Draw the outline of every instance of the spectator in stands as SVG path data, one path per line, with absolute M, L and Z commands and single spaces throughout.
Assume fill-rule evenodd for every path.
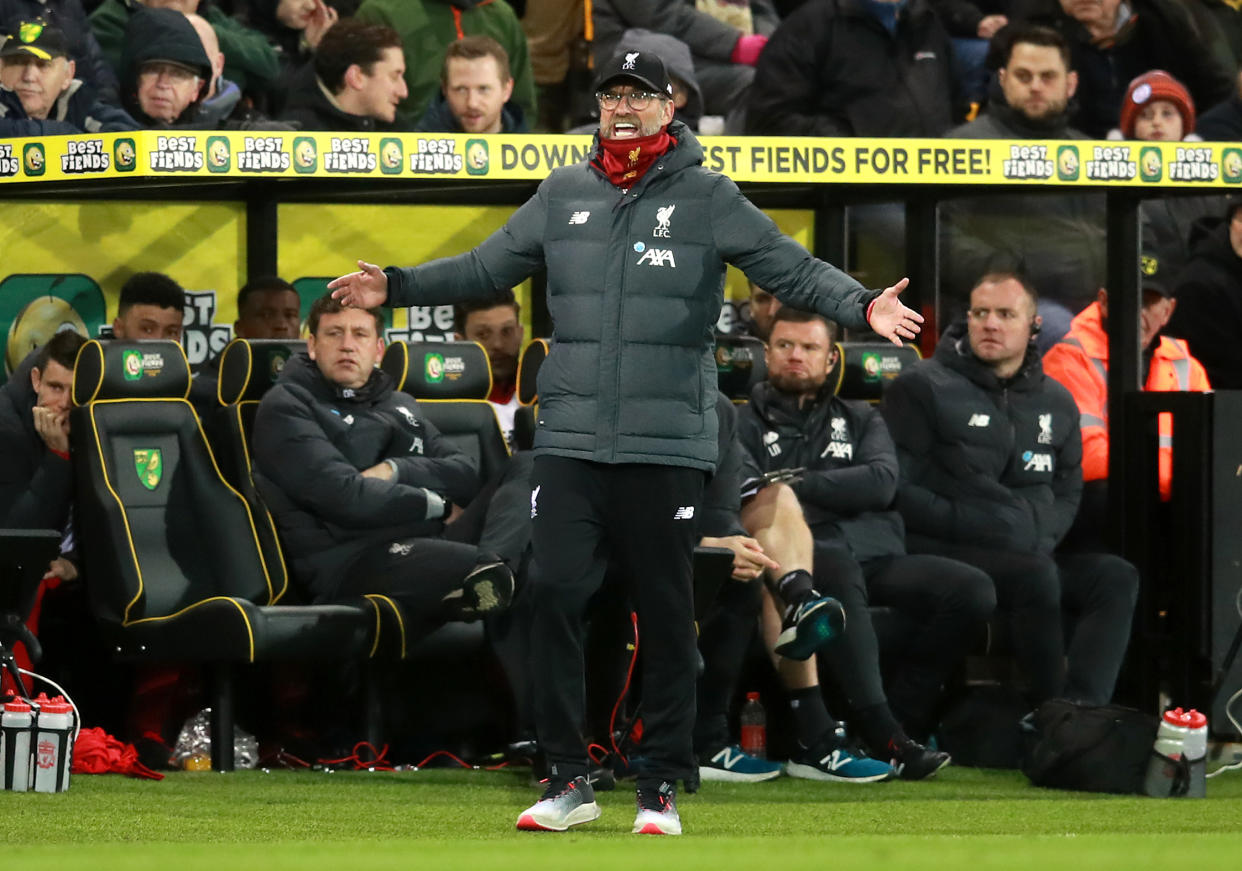
M 1242 71 L 1237 77 L 1233 91 L 1227 100 L 1221 102 L 1205 112 L 1199 117 L 1196 132 L 1206 141 L 1242 141 Z
M 780 21 L 770 0 L 742 0 L 736 3 L 720 3 L 709 9 L 688 0 L 595 0 L 592 7 L 594 27 L 593 53 L 597 67 L 611 58 L 621 45 L 630 45 L 622 39 L 627 29 L 638 28 L 664 33 L 676 38 L 687 46 L 693 58 L 695 76 L 702 92 L 705 114 L 729 116 L 745 105 L 746 92 L 756 74 L 755 67 L 767 43 Z M 730 123 L 741 124 L 736 116 Z
M 925 0 L 909 0 L 903 3 L 886 0 L 809 0 L 781 23 L 760 58 L 747 102 L 746 131 L 753 134 L 820 136 L 942 136 L 958 116 L 954 109 L 949 37 Z
M 1109 344 L 1107 332 L 1108 294 L 1102 287 L 1095 302 L 1074 318 L 1072 330 L 1043 356 L 1044 372 L 1064 385 L 1074 398 L 1081 413 L 1083 497 L 1071 536 L 1076 549 L 1107 550 L 1106 525 L 1109 446 L 1107 375 L 1109 360 Z M 1150 391 L 1204 391 L 1212 389 L 1202 365 L 1192 357 L 1186 341 L 1161 335 L 1178 304 L 1158 256 L 1149 252 L 1142 257 L 1141 279 L 1140 340 L 1143 390 Z M 1159 490 L 1164 501 L 1170 497 L 1172 484 L 1172 444 L 1161 444 L 1159 460 Z M 1172 438 L 1173 417 L 1164 413 L 1159 420 L 1162 440 Z
M 120 109 L 97 100 L 92 89 L 75 76 L 75 63 L 67 57 L 68 44 L 59 29 L 39 21 L 16 22 L 11 33 L 4 37 L 0 53 L 0 136 L 26 136 L 110 132 L 139 129 L 135 121 Z
M 1202 141 L 1195 132 L 1196 116 L 1193 99 L 1183 85 L 1165 71 L 1155 70 L 1135 78 L 1128 87 L 1121 110 L 1120 129 L 1109 132 L 1109 139 L 1120 138 L 1147 141 Z M 1163 283 L 1169 290 L 1190 257 L 1189 238 L 1192 224 L 1207 216 L 1218 216 L 1226 208 L 1227 198 L 1223 195 L 1167 196 L 1144 199 L 1141 208 L 1145 247 L 1159 265 Z
M 68 49 L 67 55 L 75 64 L 76 75 L 92 88 L 100 100 L 114 104 L 119 96 L 117 75 L 109 65 L 89 27 L 81 0 L 0 0 L 0 31 L 16 26 L 18 22 L 42 21 L 60 30 L 64 36 Z
M 398 118 L 407 129 L 414 126 L 435 98 L 440 85 L 441 61 L 448 46 L 455 40 L 467 36 L 490 36 L 503 46 L 508 56 L 513 84 L 512 100 L 520 106 L 525 117 L 535 117 L 535 90 L 527 44 L 518 19 L 511 6 L 502 0 L 364 0 L 356 15 L 359 20 L 392 28 L 400 35 L 406 64 L 405 78 L 410 97 L 398 107 Z
M 398 122 L 398 110 L 409 95 L 404 78 L 405 66 L 400 37 L 391 28 L 346 18 L 332 27 L 323 37 L 312 63 L 294 75 L 282 119 L 300 125 L 303 130 L 366 132 L 403 129 Z
M 127 341 L 162 340 L 180 342 L 182 338 L 185 302 L 185 292 L 177 282 L 165 274 L 154 272 L 134 273 L 122 286 L 118 302 L 118 313 L 112 324 L 113 338 Z
M 1242 197 L 1230 197 L 1225 220 L 1215 223 L 1205 221 L 1195 227 L 1198 236 L 1192 240 L 1192 254 L 1184 270 L 1176 277 L 1175 291 L 1178 302 L 1169 327 L 1170 333 L 1184 338 L 1202 363 L 1213 387 L 1217 389 L 1242 389 L 1242 350 L 1238 338 L 1242 331 Z
M 1053 551 L 1072 524 L 1082 491 L 1080 412 L 1068 390 L 1044 374 L 1033 338 L 1040 325 L 1034 289 L 1015 274 L 984 275 L 973 288 L 967 321 L 950 325 L 932 357 L 898 376 L 888 387 L 880 407 L 897 447 L 901 475 L 896 502 L 907 529 L 906 544 L 911 552 L 943 555 L 983 569 L 993 580 L 999 609 L 1006 616 L 1016 660 L 1029 684 L 1028 701 L 1034 705 L 1059 695 L 1092 705 L 1109 703 L 1125 652 L 1138 588 L 1138 574 L 1128 562 L 1107 554 L 1058 554 Z M 1063 618 L 1071 624 L 1068 646 L 1063 639 Z
M 0 392 L 0 528 L 68 530 L 73 483 L 69 444 L 71 392 L 76 355 L 86 340 L 74 331 L 61 331 L 26 358 Z M 77 577 L 77 568 L 68 537 L 62 544 L 62 554 L 50 564 L 48 574 L 69 581 Z
M 539 116 L 534 121 L 535 128 L 541 132 L 560 133 L 573 124 L 565 122 L 573 120 L 575 96 L 586 98 L 587 94 L 576 95 L 571 92 L 570 70 L 584 71 L 589 58 L 575 48 L 586 44 L 583 38 L 585 27 L 584 0 L 526 0 L 521 23 L 526 36 L 531 60 L 533 78 L 537 88 Z
M 507 54 L 499 43 L 487 36 L 471 36 L 459 39 L 450 44 L 445 54 L 441 74 L 441 89 L 434 97 L 415 127 L 415 131 L 483 134 L 528 132 L 528 126 L 521 106 L 511 99 L 514 84 Z
M 1237 70 L 1242 63 L 1242 11 L 1225 0 L 1187 0 L 1186 7 L 1190 12 L 1204 40 L 1221 59 L 1222 63 L 1230 69 Z
M 208 21 L 197 14 L 190 13 L 185 16 L 196 32 L 211 64 L 211 72 L 205 84 L 202 100 L 198 105 L 192 124 L 201 129 L 231 129 L 254 130 L 289 129 L 288 125 L 271 120 L 252 107 L 248 100 L 244 100 L 240 86 L 224 77 L 223 72 L 227 66 L 227 60 L 220 48 L 216 32 Z
M 1234 71 L 1226 67 L 1218 56 L 1203 47 L 1201 37 L 1188 10 L 1175 0 L 1054 0 L 1026 0 L 1015 12 L 1013 18 L 1048 25 L 1062 33 L 1070 47 L 1073 67 L 1079 78 L 1077 111 L 1072 114 L 1074 125 L 1091 137 L 1102 138 L 1118 124 L 1125 83 L 1152 69 L 1166 70 L 1186 85 L 1199 108 L 1210 107 L 1230 97 Z
M 956 88 L 966 105 L 982 106 L 986 100 L 991 72 L 987 66 L 990 42 L 997 32 L 1009 23 L 1008 12 L 1012 0 L 929 0 L 931 6 L 944 25 L 951 38 L 953 76 Z
M 249 96 L 262 100 L 274 85 L 280 70 L 277 52 L 263 34 L 246 26 L 225 12 L 211 0 L 103 0 L 89 16 L 90 26 L 108 63 L 116 70 L 120 70 L 125 31 L 133 13 L 145 6 L 153 8 L 170 8 L 188 15 L 197 14 L 204 18 L 215 32 L 219 47 L 225 58 L 225 65 L 220 73 Z
M 754 281 L 749 281 L 750 296 L 748 303 L 748 333 L 762 340 L 766 343 L 768 339 L 774 319 L 782 306 L 781 301 L 773 294 L 757 285 Z
M 494 407 L 502 430 L 508 443 L 513 446 L 514 417 L 519 404 L 516 387 L 519 356 L 524 338 L 524 328 L 520 321 L 520 306 L 511 289 L 493 298 L 474 300 L 455 306 L 455 339 L 459 341 L 474 341 L 482 345 L 487 352 L 492 374 L 492 391 L 488 398 Z
M 251 27 L 267 37 L 276 52 L 279 70 L 267 108 L 278 117 L 284 110 L 284 96 L 299 71 L 311 64 L 319 43 L 340 17 L 334 5 L 320 0 L 249 0 L 248 7 Z
M 1089 304 L 1103 279 L 1105 248 L 1104 195 L 1058 193 L 955 199 L 942 204 L 943 281 L 949 319 L 960 316 L 977 275 L 998 268 L 1023 268 L 1040 293 L 1041 348 L 1049 346 L 1068 330 L 1073 315 Z M 1040 140 L 1083 139 L 1084 135 L 1069 125 L 1069 110 L 1079 79 L 1071 67 L 1069 47 L 1059 32 L 1043 26 L 1014 25 L 1002 32 L 993 43 L 1001 63 L 988 107 L 982 116 L 945 134 L 951 138 Z M 1051 157 L 1030 162 L 1036 177 L 1042 177 L 1038 167 L 1050 165 Z
M 339 601 L 371 593 L 385 593 L 400 601 L 425 630 L 452 619 L 475 619 L 504 610 L 513 595 L 513 574 L 499 557 L 470 544 L 444 539 L 444 520 L 454 506 L 467 505 L 480 489 L 475 463 L 451 445 L 421 414 L 412 397 L 394 390 L 392 379 L 375 367 L 382 351 L 383 316 L 379 311 L 345 307 L 327 295 L 313 303 L 308 321 L 308 352 L 288 359 L 277 384 L 264 396 L 256 416 L 254 434 L 255 482 L 275 518 L 295 581 L 315 603 Z
M 121 73 L 123 105 L 140 124 L 150 127 L 192 126 L 213 74 L 213 66 L 195 29 L 183 13 L 170 9 L 143 8 L 131 16 L 126 32 Z
M 704 113 L 704 97 L 698 80 L 692 55 L 685 43 L 669 35 L 635 27 L 624 34 L 623 44 L 638 50 L 654 53 L 664 60 L 673 88 L 673 102 L 676 118 L 684 123 L 695 132 L 699 132 L 699 122 Z
M 821 652 L 853 708 L 855 730 L 873 755 L 890 761 L 904 779 L 923 779 L 949 762 L 947 754 L 930 751 L 909 736 L 926 740 L 936 723 L 942 685 L 975 642 L 996 603 L 990 579 L 979 569 L 938 556 L 906 555 L 902 522 L 893 505 L 898 476 L 897 456 L 883 419 L 869 404 L 845 402 L 833 395 L 835 383 L 827 377 L 837 364 L 836 326 L 818 315 L 784 307 L 774 315 L 766 351 L 768 379 L 754 387 L 749 404 L 740 409 L 739 438 L 744 450 L 744 473 L 749 481 L 778 470 L 802 470 L 800 478 L 784 488 L 763 487 L 743 510 L 743 523 L 787 573 L 775 585 L 788 615 L 816 590 L 843 603 L 847 628 L 841 640 Z M 868 609 L 869 604 L 892 606 L 913 625 L 906 648 L 891 673 L 887 694 L 881 680 L 879 649 Z M 789 540 L 760 528 L 784 510 L 804 519 L 809 528 L 798 562 L 813 571 L 791 572 L 781 543 Z M 839 738 L 830 734 L 789 769 L 791 773 L 827 780 L 850 774 L 836 768 Z

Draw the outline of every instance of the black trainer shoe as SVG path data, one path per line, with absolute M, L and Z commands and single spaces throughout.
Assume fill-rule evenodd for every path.
M 542 798 L 519 816 L 516 825 L 517 830 L 534 831 L 564 831 L 572 826 L 592 821 L 600 817 L 601 811 L 595 801 L 594 790 L 585 777 L 579 776 L 570 781 L 549 780 Z
M 892 755 L 891 765 L 901 779 L 915 781 L 930 778 L 952 761 L 949 753 L 928 748 L 912 740 L 894 746 L 890 744 L 890 751 Z
M 514 579 L 511 571 L 502 561 L 476 566 L 464 579 L 460 588 L 443 598 L 452 618 L 465 621 L 476 620 L 489 614 L 499 613 L 507 608 L 512 599 L 514 590 Z
M 636 794 L 637 812 L 632 833 L 651 834 L 678 835 L 682 834 L 682 827 L 675 801 L 675 785 L 666 781 L 655 787 L 639 787 Z
M 782 630 L 773 649 L 778 655 L 791 659 L 805 661 L 821 647 L 843 634 L 846 621 L 844 609 L 839 601 L 831 597 L 819 597 L 805 600 L 787 607 L 782 622 Z

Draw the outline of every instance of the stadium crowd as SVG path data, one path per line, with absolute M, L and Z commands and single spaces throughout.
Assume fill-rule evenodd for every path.
M 933 355 L 896 379 L 878 406 L 836 396 L 838 324 L 782 305 L 758 285 L 730 330 L 764 342 L 768 376 L 748 395 L 719 402 L 719 461 L 694 522 L 698 542 L 733 552 L 732 572 L 701 619 L 696 748 L 702 779 L 751 781 L 790 776 L 866 783 L 931 777 L 951 760 L 934 740 L 954 677 L 990 622 L 1005 627 L 1027 711 L 1056 696 L 1098 706 L 1112 700 L 1126 652 L 1139 584 L 1136 568 L 1108 550 L 1104 527 L 1108 463 L 1106 290 L 1102 194 L 1021 194 L 947 202 L 942 213 L 942 333 Z M 1242 13 L 1235 4 L 1194 0 L 614 0 L 361 0 L 0 0 L 0 136 L 177 129 L 558 133 L 594 128 L 599 114 L 591 71 L 624 49 L 659 53 L 672 77 L 671 94 L 601 93 L 614 106 L 669 99 L 686 130 L 762 135 L 1151 140 L 1237 139 L 1242 126 Z M 304 342 L 260 405 L 254 429 L 254 483 L 274 518 L 294 582 L 305 602 L 334 603 L 377 592 L 398 600 L 423 636 L 449 621 L 484 621 L 503 662 L 515 712 L 512 739 L 530 736 L 522 655 L 530 529 L 530 470 L 516 431 L 518 360 L 526 339 L 513 293 L 457 309 L 456 335 L 487 350 L 493 405 L 513 455 L 490 479 L 376 365 L 383 351 L 383 315 L 319 298 L 302 325 L 293 285 L 272 277 L 240 289 L 236 336 Z M 1242 198 L 1204 197 L 1144 201 L 1141 333 L 1144 390 L 1203 390 L 1241 381 L 1236 338 L 1242 327 Z M 69 387 L 82 337 L 67 331 L 33 350 L 0 391 L 0 527 L 65 529 L 60 555 L 48 566 L 44 609 L 80 597 L 92 563 L 74 537 Z M 787 765 L 744 752 L 732 716 L 753 643 L 761 643 L 778 676 L 792 739 Z M 184 291 L 171 276 L 139 271 L 121 289 L 113 341 L 180 340 Z M 185 712 L 168 671 L 137 675 L 123 729 L 158 766 Z M 217 410 L 218 360 L 196 373 L 190 397 L 204 419 Z M 880 606 L 904 618 L 901 644 L 888 651 L 870 614 Z M 601 745 L 613 741 L 607 719 L 586 724 Z M 1161 447 L 1161 494 L 1171 488 L 1171 455 Z M 79 655 L 94 656 L 90 630 L 78 624 Z

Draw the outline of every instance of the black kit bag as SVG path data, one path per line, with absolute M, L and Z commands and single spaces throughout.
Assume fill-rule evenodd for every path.
M 1158 727 L 1157 717 L 1134 709 L 1116 705 L 1088 706 L 1061 699 L 1044 702 L 1034 713 L 1033 740 L 1022 770 L 1035 785 L 1052 788 L 1141 795 Z

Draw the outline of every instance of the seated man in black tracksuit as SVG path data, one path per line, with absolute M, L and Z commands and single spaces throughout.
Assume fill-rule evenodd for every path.
M 897 446 L 901 472 L 897 506 L 905 520 L 909 550 L 947 556 L 981 568 L 994 580 L 998 608 L 1006 615 L 1015 656 L 1030 685 L 1028 701 L 1035 705 L 1059 695 L 1090 704 L 1108 703 L 1125 654 L 1138 585 L 1137 570 L 1119 557 L 1097 554 L 1057 554 L 1053 551 L 1073 522 L 1082 489 L 1079 410 L 1068 390 L 1044 374 L 1034 338 L 1039 329 L 1035 293 L 1024 279 L 1010 273 L 996 273 L 983 276 L 971 292 L 967 322 L 954 324 L 945 332 L 934 356 L 899 376 L 887 389 L 881 408 Z M 1068 646 L 1063 637 L 1063 612 L 1071 619 Z
M 908 735 L 925 739 L 932 729 L 943 683 L 971 645 L 996 604 L 990 582 L 983 572 L 946 558 L 905 555 L 902 521 L 892 507 L 898 475 L 895 449 L 882 419 L 869 405 L 837 399 L 826 376 L 836 363 L 835 326 L 820 316 L 783 307 L 774 316 L 767 350 L 768 380 L 754 387 L 750 403 L 740 411 L 739 438 L 744 450 L 746 475 L 753 480 L 777 470 L 802 469 L 800 478 L 789 485 L 763 486 L 745 506 L 742 522 L 763 542 L 784 540 L 784 545 L 764 546 L 786 571 L 802 566 L 801 578 L 784 576 L 778 594 L 785 603 L 795 602 L 812 587 L 843 602 L 847 620 L 842 638 L 819 652 L 850 702 L 856 731 L 873 755 L 892 760 L 893 767 L 906 780 L 928 777 L 949 761 L 947 754 L 927 750 Z M 881 677 L 878 646 L 867 604 L 894 606 L 916 625 L 885 690 Z M 844 779 L 815 747 L 805 758 L 790 764 L 789 773 L 820 779 Z M 815 673 L 786 662 L 781 671 L 795 698 L 815 687 Z
M 263 399 L 256 416 L 254 438 L 255 481 L 277 523 L 295 580 L 315 603 L 337 601 L 370 593 L 386 593 L 401 602 L 426 630 L 449 619 L 472 619 L 505 609 L 513 594 L 513 574 L 501 555 L 516 566 L 525 543 L 491 538 L 485 525 L 479 547 L 456 540 L 444 521 L 456 506 L 466 506 L 480 489 L 474 462 L 453 447 L 420 413 L 414 398 L 394 391 L 392 379 L 374 367 L 382 351 L 380 311 L 345 307 L 327 295 L 314 303 L 308 319 L 308 354 L 289 358 L 278 382 Z

